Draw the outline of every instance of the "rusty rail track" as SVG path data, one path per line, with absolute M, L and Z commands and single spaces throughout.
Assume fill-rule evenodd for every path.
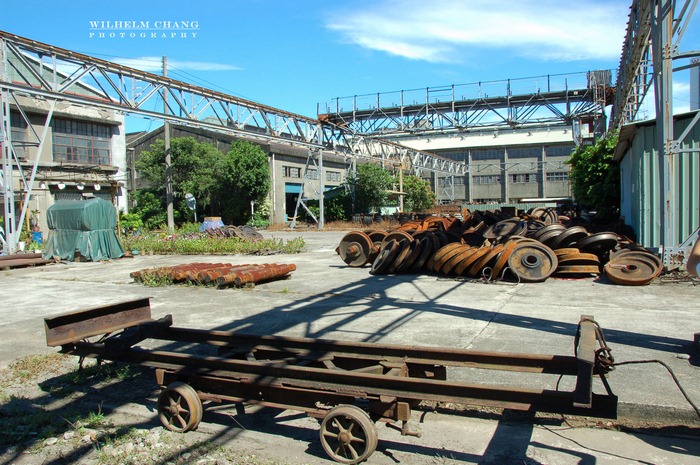
M 155 368 L 157 383 L 163 388 L 158 401 L 159 416 L 165 427 L 180 432 L 195 430 L 201 421 L 205 402 L 246 403 L 300 411 L 321 419 L 321 444 L 330 457 L 338 462 L 354 464 L 367 459 L 376 448 L 378 439 L 374 421 L 389 423 L 405 435 L 418 435 L 409 429 L 410 411 L 424 401 L 612 418 L 616 416 L 617 400 L 605 378 L 608 368 L 597 360 L 602 337 L 600 329 L 591 317 L 582 316 L 576 338 L 576 356 L 523 354 L 366 343 L 244 334 L 235 332 L 203 330 L 175 327 L 169 315 L 158 320 L 152 319 L 149 298 L 45 318 L 46 344 L 61 347 L 62 353 L 139 364 Z M 563 375 L 576 377 L 576 388 L 569 392 L 447 380 L 449 367 Z M 188 343 L 187 347 L 197 347 L 196 353 L 142 349 L 135 345 L 147 339 Z M 593 376 L 600 376 L 605 391 L 601 394 L 593 392 Z

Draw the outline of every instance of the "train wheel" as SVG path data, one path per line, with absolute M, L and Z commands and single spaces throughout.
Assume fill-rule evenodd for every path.
M 195 390 L 187 384 L 182 382 L 173 382 L 164 389 L 159 396 L 157 405 L 160 419 L 163 425 L 169 430 L 182 433 L 196 429 L 201 421 L 203 412 L 203 407 L 200 399 Z
M 377 448 L 378 438 L 376 427 L 366 412 L 357 407 L 350 405 L 341 405 L 330 410 L 321 424 L 320 437 L 323 448 L 330 457 L 337 462 L 347 464 L 357 464 L 367 459 Z

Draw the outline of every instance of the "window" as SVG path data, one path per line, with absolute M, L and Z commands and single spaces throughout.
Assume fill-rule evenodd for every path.
M 567 172 L 550 172 L 546 173 L 546 180 L 549 181 L 567 181 L 569 178 L 569 173 Z
M 299 167 L 285 166 L 283 168 L 283 173 L 284 177 L 295 178 L 300 178 L 301 176 L 301 168 Z
M 98 165 L 111 165 L 111 126 L 82 121 L 78 121 L 56 118 L 52 123 L 54 161 L 59 162 Z
M 486 149 L 484 150 L 473 150 L 471 153 L 471 160 L 499 160 L 503 154 L 503 149 Z
M 546 147 L 546 154 L 549 158 L 549 156 L 567 156 L 567 157 L 571 155 L 575 147 L 573 146 L 556 146 L 552 147 Z
M 511 183 L 525 183 L 536 182 L 536 175 L 534 174 L 510 174 L 509 177 Z
M 307 169 L 306 171 L 305 178 L 308 179 L 313 180 L 317 180 L 319 179 L 319 175 L 318 170 L 314 168 L 315 169 Z
M 541 147 L 530 147 L 528 148 L 523 147 L 519 148 L 508 148 L 508 158 L 536 158 L 540 156 L 542 152 Z
M 327 171 L 326 174 L 326 179 L 327 181 L 340 182 L 341 178 L 341 174 L 340 172 L 332 171 Z
M 11 112 L 10 115 L 11 137 L 12 142 L 16 155 L 20 158 L 26 158 L 26 147 L 25 147 L 27 132 L 27 126 L 26 122 L 19 113 Z
M 488 198 L 482 198 L 478 199 L 474 199 L 473 202 L 473 203 L 480 204 L 495 203 L 499 203 L 500 201 L 500 199 Z
M 445 185 L 449 186 L 453 185 L 455 186 L 460 185 L 464 185 L 464 178 L 460 176 L 453 177 L 451 181 L 449 177 L 441 178 L 439 178 L 439 185 Z
M 472 179 L 473 184 L 500 184 L 501 180 L 499 175 L 479 175 L 477 176 L 473 176 Z

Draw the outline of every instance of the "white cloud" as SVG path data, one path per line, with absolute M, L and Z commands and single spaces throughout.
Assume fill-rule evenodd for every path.
M 183 71 L 215 71 L 238 70 L 241 68 L 232 65 L 209 62 L 189 61 L 181 61 L 173 59 L 168 59 L 168 67 Z M 149 56 L 136 58 L 119 58 L 114 60 L 115 63 L 149 72 L 160 72 L 162 69 L 162 57 L 150 57 Z
M 434 0 L 430 2 L 419 0 L 384 0 L 345 10 L 334 10 L 326 25 L 329 29 L 339 32 L 345 41 L 367 48 L 411 59 L 432 62 L 458 62 L 472 48 L 485 48 L 535 59 L 570 61 L 588 59 L 615 59 L 620 56 L 629 10 L 629 1 L 621 0 L 608 1 L 602 0 L 573 3 L 554 0 L 503 0 L 496 2 L 489 0 Z

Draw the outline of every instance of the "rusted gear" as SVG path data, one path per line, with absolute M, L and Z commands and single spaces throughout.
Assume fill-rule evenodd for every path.
M 392 262 L 387 269 L 387 274 L 395 274 L 397 270 L 409 254 L 411 251 L 411 245 L 414 241 L 409 242 L 403 238 L 400 242 L 400 251 L 397 253 Z
M 508 259 L 513 251 L 516 247 L 519 241 L 511 239 L 504 244 L 504 249 L 499 256 L 494 264 L 492 268 L 492 279 L 499 279 L 502 272 L 508 261 Z
M 383 245 L 387 243 L 392 240 L 401 241 L 399 240 L 405 239 L 409 242 L 414 241 L 413 236 L 409 232 L 398 230 L 393 230 L 395 231 L 388 232 L 383 239 L 382 242 Z
M 430 259 L 427 264 L 428 271 L 436 271 L 436 267 L 438 263 L 445 264 L 440 262 L 444 256 L 452 250 L 457 248 L 462 245 L 459 243 L 452 243 L 440 247 Z
M 441 248 L 450 243 L 448 236 L 443 232 L 441 231 L 433 231 L 433 237 L 434 237 L 438 240 L 439 244 L 438 250 L 440 248 Z
M 476 250 L 476 248 L 468 245 L 464 245 L 458 249 L 458 253 L 454 256 L 447 262 L 444 265 L 439 271 L 443 274 L 449 275 L 454 274 L 456 267 Z
M 395 239 L 393 239 L 383 244 L 379 254 L 373 263 L 369 274 L 385 274 L 397 255 L 403 247 L 403 244 L 408 244 L 408 242 L 400 242 Z
M 381 246 L 383 240 L 388 233 L 384 231 L 374 230 L 368 230 L 364 232 L 366 233 L 372 242 L 372 246 L 369 259 L 369 263 L 373 263 L 379 253 Z
M 559 257 L 569 254 L 575 254 L 580 253 L 580 250 L 577 248 L 568 247 L 570 248 L 561 248 L 554 250 L 555 254 Z
M 460 246 L 454 247 L 444 254 L 442 256 L 434 265 L 434 272 L 442 274 L 447 274 L 443 269 L 447 266 L 452 259 L 460 254 L 464 249 L 464 247 L 468 247 L 461 244 L 458 245 Z M 454 264 L 449 266 L 454 267 Z
M 408 271 L 412 273 L 417 273 L 421 271 L 434 252 L 437 251 L 436 242 L 432 235 L 425 237 L 422 241 L 423 243 L 418 257 Z
M 560 248 L 569 248 L 577 244 L 579 240 L 586 238 L 590 235 L 584 227 L 580 226 L 573 226 L 562 231 L 556 238 L 552 239 L 549 245 L 553 250 Z
M 487 246 L 482 246 L 474 251 L 454 268 L 453 273 L 461 276 L 465 276 L 470 267 L 478 260 L 489 252 L 491 248 Z
M 547 225 L 542 221 L 531 217 L 526 219 L 527 227 L 525 234 L 526 237 L 530 237 L 543 227 Z
M 529 215 L 543 222 L 547 225 L 554 224 L 558 222 L 558 217 L 556 211 L 552 208 L 537 207 L 532 209 L 528 212 Z
M 586 265 L 599 267 L 600 261 L 597 255 L 588 253 L 579 252 L 575 253 L 571 253 L 563 255 L 557 255 L 559 264 L 557 271 L 563 266 Z
M 397 273 L 405 273 L 409 271 L 422 252 L 426 239 L 418 239 L 409 243 L 408 252 L 407 256 L 403 259 L 401 263 L 395 271 Z
M 558 277 L 567 277 L 572 278 L 577 277 L 581 277 L 593 275 L 597 275 L 600 273 L 600 269 L 598 265 L 559 265 L 554 275 Z
M 483 232 L 483 237 L 489 239 L 494 239 L 502 237 L 506 237 L 512 235 L 522 235 L 527 229 L 527 222 L 524 221 L 517 218 L 512 218 L 510 219 L 501 221 L 492 225 Z
M 528 242 L 518 243 L 508 259 L 508 265 L 521 282 L 540 282 L 544 281 L 556 270 L 558 263 L 558 259 L 552 250 L 544 245 L 539 245 Z
M 353 231 L 348 233 L 342 238 L 338 247 L 337 252 L 345 263 L 353 267 L 359 267 L 363 266 L 369 262 L 372 245 L 371 239 L 364 233 L 360 231 Z
M 567 228 L 561 224 L 549 224 L 537 230 L 534 234 L 530 237 L 544 243 L 544 240 L 550 240 L 557 236 Z
M 663 270 L 663 263 L 660 257 L 643 248 L 639 249 L 624 249 L 611 254 L 610 259 L 611 262 L 618 262 L 627 258 L 635 258 L 652 262 L 657 270 L 656 276 L 660 275 Z
M 462 239 L 460 234 L 454 231 L 445 231 L 444 233 L 447 238 L 449 243 L 453 243 L 457 242 L 459 243 L 463 243 Z
M 634 286 L 649 284 L 657 275 L 658 270 L 651 262 L 637 258 L 626 257 L 615 261 L 608 262 L 604 267 L 604 271 L 607 277 L 616 284 Z
M 498 256 L 504 249 L 504 244 L 498 244 L 491 249 L 488 253 L 484 255 L 480 258 L 468 269 L 467 274 L 470 277 L 475 277 L 494 262 L 495 262 Z
M 599 255 L 608 252 L 616 247 L 618 243 L 618 235 L 612 232 L 601 232 L 589 236 L 578 241 L 575 246 L 581 250 L 587 252 L 599 254 Z
M 469 233 L 462 233 L 462 240 L 465 244 L 476 247 L 480 247 L 484 242 L 484 238 L 481 233 L 477 232 L 473 232 Z

